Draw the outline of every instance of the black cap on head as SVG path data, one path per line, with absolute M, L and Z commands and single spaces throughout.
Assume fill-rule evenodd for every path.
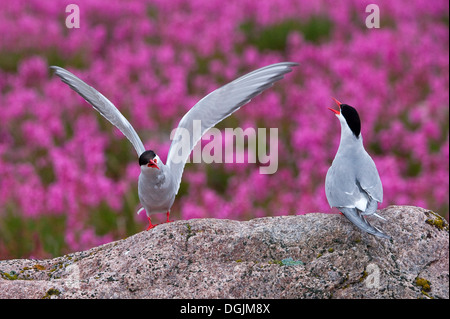
M 145 165 L 147 165 L 151 159 L 154 159 L 156 155 L 153 150 L 148 150 L 146 151 L 140 155 L 139 160 L 139 164 L 140 166 Z
M 340 105 L 341 113 L 344 117 L 345 118 L 348 125 L 356 137 L 359 137 L 361 130 L 361 124 L 360 119 L 358 113 L 355 108 L 346 104 L 342 104 Z

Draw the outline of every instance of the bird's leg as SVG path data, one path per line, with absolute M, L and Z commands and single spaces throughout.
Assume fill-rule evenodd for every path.
M 167 218 L 166 222 L 173 222 L 173 220 L 169 220 L 169 217 L 170 213 L 168 210 L 166 214 Z
M 148 215 L 147 217 L 148 221 L 149 221 L 149 225 L 147 229 L 146 229 L 147 231 L 153 228 L 159 224 L 154 224 L 154 225 L 152 224 L 151 219 Z

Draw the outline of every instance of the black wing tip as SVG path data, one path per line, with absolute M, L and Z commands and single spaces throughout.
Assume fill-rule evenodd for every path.
M 278 65 L 282 66 L 281 65 L 289 68 L 289 69 L 288 73 L 289 72 L 293 70 L 290 68 L 294 67 L 299 66 L 299 63 L 295 62 L 281 62 L 274 65 Z
M 374 226 L 369 223 L 366 219 L 356 208 L 352 208 L 338 207 L 339 211 L 353 224 L 361 230 L 367 233 L 377 237 L 382 238 L 389 240 L 392 240 L 392 237 L 388 235 L 383 231 L 377 227 Z M 357 213 L 357 216 L 369 227 L 363 227 L 359 224 L 354 221 L 354 219 L 348 210 L 352 210 Z
M 392 240 L 393 238 L 385 233 L 385 232 L 378 228 L 373 226 L 378 232 L 379 233 L 372 234 L 378 237 L 383 238 L 388 240 Z
M 292 62 L 277 62 L 279 63 L 270 64 L 259 68 L 247 74 L 248 75 L 270 69 L 280 68 L 282 67 L 285 69 L 277 71 L 281 74 L 285 74 L 288 73 L 292 71 L 292 67 L 298 66 L 299 64 L 300 63 Z
M 288 69 L 285 71 L 290 72 L 291 72 L 293 67 L 299 66 L 299 63 L 295 62 L 280 62 L 267 66 L 270 67 L 285 67 Z
M 55 72 L 53 73 L 60 78 L 61 78 L 62 81 L 68 84 L 70 83 L 65 82 L 67 81 L 64 81 L 65 78 L 63 74 L 66 72 L 70 75 L 71 75 L 71 73 L 63 68 L 58 66 L 52 66 L 54 65 L 50 66 L 49 65 L 49 69 Z
M 49 69 L 55 72 L 56 76 L 57 75 L 61 72 L 64 71 L 67 71 L 61 67 L 52 65 L 48 67 L 50 68 Z
M 71 77 L 77 78 L 78 77 L 71 72 L 63 68 L 58 66 L 52 66 L 54 65 L 50 66 L 49 65 L 49 69 L 53 70 L 55 75 L 59 76 L 60 78 Z
M 285 62 L 281 62 L 273 64 L 274 65 L 286 65 L 293 66 L 297 66 L 300 64 L 296 62 L 287 61 L 283 61 Z
M 269 67 L 284 67 L 285 69 L 279 72 L 280 79 L 283 79 L 283 75 L 292 72 L 293 68 L 299 65 L 299 63 L 293 62 L 281 62 L 268 66 Z M 274 80 L 276 81 L 280 80 L 278 79 Z
M 299 66 L 300 64 L 301 63 L 293 62 L 286 62 L 287 64 L 294 67 L 295 66 Z

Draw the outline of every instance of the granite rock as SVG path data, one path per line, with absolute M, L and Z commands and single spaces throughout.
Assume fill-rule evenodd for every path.
M 160 225 L 149 231 L 144 231 L 127 238 L 87 250 L 52 259 L 42 260 L 17 259 L 0 261 L 0 298 L 449 298 L 449 224 L 433 211 L 411 206 L 390 206 L 378 212 L 388 221 L 370 220 L 394 238 L 388 241 L 361 232 L 341 215 L 314 213 L 303 215 L 259 218 L 247 221 L 203 219 L 182 220 Z

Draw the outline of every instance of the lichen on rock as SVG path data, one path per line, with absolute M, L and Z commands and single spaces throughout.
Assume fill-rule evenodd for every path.
M 410 206 L 389 206 L 378 213 L 388 221 L 373 220 L 374 225 L 380 226 L 393 240 L 384 240 L 362 232 L 340 215 L 314 213 L 303 215 L 258 218 L 247 221 L 212 219 L 195 219 L 162 224 L 149 231 L 143 231 L 125 239 L 80 252 L 48 260 L 0 260 L 0 298 L 366 298 L 449 298 L 449 243 L 448 222 L 428 210 Z

